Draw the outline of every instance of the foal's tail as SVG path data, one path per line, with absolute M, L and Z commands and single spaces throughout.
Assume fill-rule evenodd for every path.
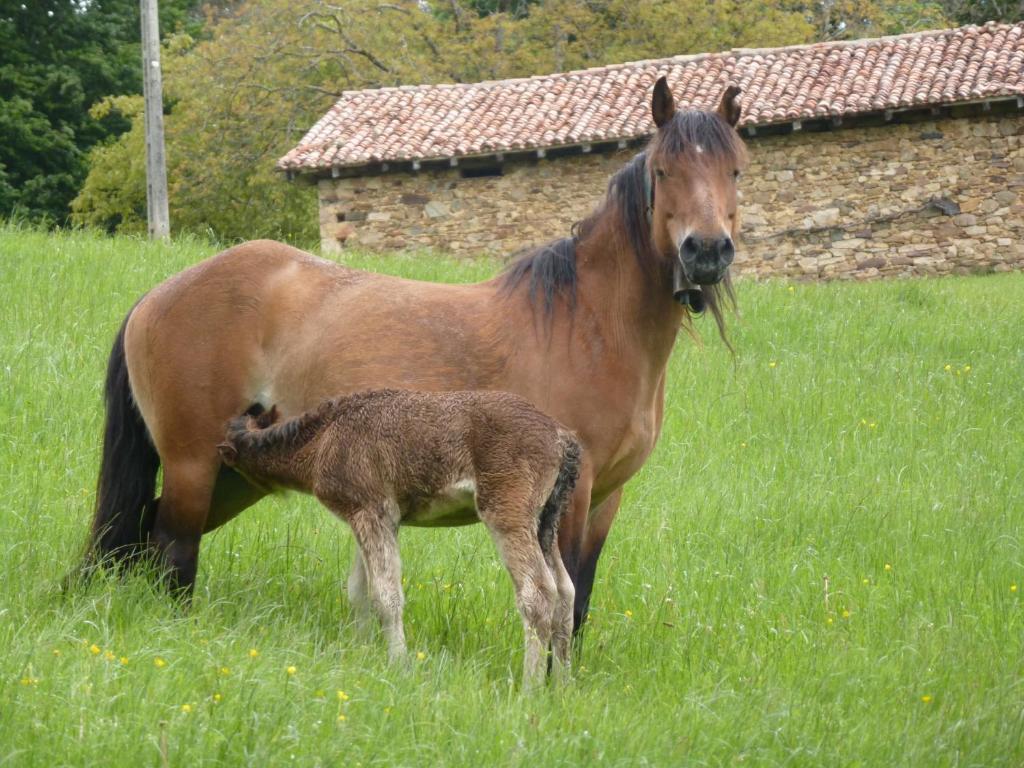
M 541 512 L 538 527 L 538 538 L 542 552 L 546 555 L 551 551 L 557 532 L 559 523 L 565 512 L 579 476 L 580 469 L 581 447 L 574 434 L 565 430 L 559 430 L 559 445 L 561 452 L 561 461 L 559 471 L 553 488 Z
M 150 440 L 147 428 L 133 401 L 125 356 L 124 340 L 127 316 L 115 339 L 108 363 L 105 387 L 106 416 L 101 460 L 91 533 L 86 558 L 86 571 L 101 563 L 135 563 L 144 552 L 155 517 L 155 488 L 160 459 Z

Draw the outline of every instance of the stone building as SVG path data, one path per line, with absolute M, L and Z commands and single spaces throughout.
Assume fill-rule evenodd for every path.
M 350 246 L 379 250 L 432 248 L 461 255 L 506 254 L 565 234 L 601 200 L 609 176 L 642 146 L 652 131 L 649 103 L 652 84 L 664 73 L 680 105 L 712 109 L 727 83 L 743 88 L 741 129 L 751 160 L 740 185 L 742 229 L 736 268 L 741 274 L 820 278 L 868 278 L 881 275 L 1002 271 L 1024 267 L 1024 25 L 987 25 L 885 38 L 668 58 L 537 77 L 463 85 L 418 86 L 347 92 L 277 166 L 289 175 L 318 183 L 322 247 L 327 252 Z

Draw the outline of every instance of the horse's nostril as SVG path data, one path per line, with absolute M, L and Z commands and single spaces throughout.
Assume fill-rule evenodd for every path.
M 726 237 L 719 240 L 718 252 L 725 265 L 731 264 L 735 255 L 735 248 L 732 240 L 730 237 Z
M 697 255 L 700 249 L 699 245 L 696 239 L 692 235 L 686 237 L 680 247 L 680 255 L 687 261 L 692 261 Z

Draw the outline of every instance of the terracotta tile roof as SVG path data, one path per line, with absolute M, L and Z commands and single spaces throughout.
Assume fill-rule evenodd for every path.
M 743 126 L 962 102 L 1024 94 L 1024 24 L 991 24 L 873 39 L 674 57 L 529 78 L 471 84 L 410 86 L 346 92 L 278 164 L 280 170 L 308 171 L 385 162 L 437 159 L 635 138 L 652 132 L 648 95 L 655 80 L 665 73 L 679 105 L 711 109 L 726 84 L 734 83 L 742 87 Z

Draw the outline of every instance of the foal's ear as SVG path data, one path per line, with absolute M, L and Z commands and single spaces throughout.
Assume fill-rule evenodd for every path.
M 722 96 L 717 112 L 728 124 L 735 128 L 741 116 L 741 109 L 738 96 L 742 93 L 740 88 L 734 85 L 730 85 L 726 89 Z
M 674 98 L 668 86 L 666 76 L 661 76 L 655 84 L 652 99 L 652 115 L 656 126 L 660 128 L 670 120 L 674 115 L 676 110 Z
M 229 443 L 220 443 L 217 447 L 223 462 L 229 466 L 233 466 L 237 459 L 237 449 Z
M 276 423 L 279 419 L 279 413 L 275 404 L 269 410 L 262 413 L 255 419 L 255 427 L 258 429 L 265 429 Z

